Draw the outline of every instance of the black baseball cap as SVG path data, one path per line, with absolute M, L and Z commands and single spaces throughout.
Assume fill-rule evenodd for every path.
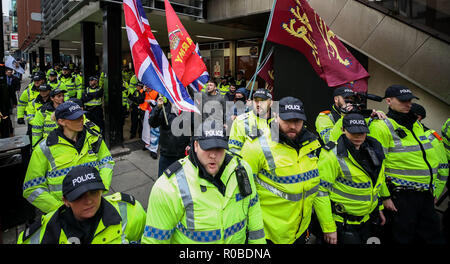
M 271 94 L 268 90 L 263 88 L 260 88 L 256 90 L 253 95 L 253 99 L 258 98 L 262 98 L 263 100 L 272 99 L 272 95 Z
M 89 166 L 79 166 L 73 168 L 66 176 L 63 181 L 62 191 L 64 196 L 69 202 L 73 202 L 79 198 L 85 193 L 89 191 L 96 190 L 106 190 L 101 178 L 99 172 L 95 167 Z
M 400 85 L 391 85 L 386 89 L 384 98 L 396 97 L 398 100 L 403 101 L 408 101 L 414 98 L 416 99 L 420 99 L 418 97 L 414 96 L 410 89 L 404 86 Z
M 40 91 L 44 91 L 51 90 L 51 86 L 46 84 L 43 84 L 39 86 L 38 90 Z
M 79 105 L 74 102 L 70 101 L 67 101 L 58 106 L 55 111 L 55 116 L 57 120 L 60 119 L 64 119 L 73 120 L 77 119 L 81 116 L 87 112 L 82 110 L 82 109 Z
M 33 77 L 33 81 L 35 81 L 44 80 L 45 78 L 45 77 L 39 74 L 35 74 Z
M 69 70 L 69 67 L 65 66 L 64 67 L 63 65 L 62 70 Z
M 66 93 L 67 91 L 62 89 L 56 88 L 57 89 L 53 89 L 50 93 L 50 96 L 53 97 L 57 95 L 58 94 L 62 93 Z
M 89 81 L 93 81 L 94 80 L 98 81 L 98 78 L 95 76 L 90 76 L 89 79 Z
M 348 132 L 353 134 L 358 133 L 368 133 L 370 132 L 364 118 L 361 114 L 353 113 L 351 113 L 344 116 L 342 124 L 343 124 L 343 128 L 347 130 Z
M 49 76 L 57 76 L 57 72 L 53 70 L 52 69 L 49 73 Z
M 333 97 L 337 96 L 341 96 L 345 98 L 349 97 L 354 96 L 355 92 L 351 89 L 347 87 L 343 86 L 336 88 L 333 92 Z
M 208 120 L 204 122 L 198 127 L 196 132 L 194 136 L 194 140 L 198 141 L 200 146 L 203 150 L 207 150 L 215 148 L 219 148 L 228 149 L 228 141 L 225 132 L 224 127 L 214 120 Z
M 304 110 L 303 104 L 301 100 L 297 98 L 292 97 L 288 96 L 290 97 L 285 97 L 280 100 L 279 103 L 279 115 L 282 120 L 296 119 L 300 119 L 306 121 L 306 116 Z

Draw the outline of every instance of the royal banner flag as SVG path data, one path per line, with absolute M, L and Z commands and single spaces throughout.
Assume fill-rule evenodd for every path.
M 170 46 L 172 67 L 174 70 L 178 78 L 182 83 L 186 87 L 194 81 L 207 70 L 202 58 L 196 53 L 196 45 L 190 37 L 188 33 L 185 29 L 168 0 L 165 0 L 166 19 Z
M 327 83 L 329 87 L 348 86 L 352 86 L 354 91 L 361 92 L 367 92 L 367 79 L 369 75 L 362 65 L 353 56 L 341 42 L 336 35 L 332 32 L 321 18 L 310 6 L 306 0 L 278 0 L 274 8 L 271 21 L 269 21 L 269 31 L 267 40 L 276 43 L 290 47 L 299 51 L 305 56 L 312 66 L 317 74 Z
M 264 60 L 261 64 L 262 65 L 257 72 L 257 73 L 261 78 L 265 80 L 268 85 L 268 86 L 273 87 L 274 85 L 274 79 L 273 60 L 273 49 L 271 49 Z

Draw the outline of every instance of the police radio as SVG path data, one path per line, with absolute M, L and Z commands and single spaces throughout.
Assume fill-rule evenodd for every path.
M 244 198 L 251 194 L 252 192 L 251 186 L 247 173 L 245 169 L 242 165 L 239 158 L 236 160 L 238 161 L 238 165 L 235 172 L 238 184 L 239 189 L 242 196 Z

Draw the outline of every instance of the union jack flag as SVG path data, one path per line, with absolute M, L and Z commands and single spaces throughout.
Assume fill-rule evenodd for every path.
M 207 71 L 204 71 L 196 80 L 189 85 L 191 87 L 195 90 L 199 92 L 200 92 L 208 80 L 210 79 L 209 74 Z M 196 48 L 195 50 L 198 55 L 202 58 L 200 54 L 199 47 L 198 43 L 196 44 Z
M 123 4 L 126 28 L 131 52 L 135 69 L 135 73 L 139 80 L 146 85 L 164 96 L 180 110 L 200 113 L 183 85 L 177 78 L 165 55 L 161 49 L 153 34 L 140 0 L 124 0 Z

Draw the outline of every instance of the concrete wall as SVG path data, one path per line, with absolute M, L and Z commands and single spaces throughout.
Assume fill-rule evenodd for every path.
M 208 22 L 214 22 L 229 19 L 255 14 L 267 12 L 270 12 L 272 8 L 274 0 L 216 0 L 209 0 L 207 4 Z
M 383 97 L 387 87 L 393 84 L 400 84 L 410 88 L 414 95 L 420 98 L 412 101 L 421 105 L 426 109 L 427 115 L 423 122 L 426 126 L 435 130 L 440 134 L 441 128 L 443 124 L 450 116 L 450 106 L 439 100 L 434 96 L 394 73 L 382 65 L 371 59 L 369 59 L 369 63 L 368 70 L 371 76 L 368 83 L 369 93 L 378 95 Z M 388 107 L 384 100 L 380 103 L 368 100 L 368 108 L 381 110 L 387 113 Z

